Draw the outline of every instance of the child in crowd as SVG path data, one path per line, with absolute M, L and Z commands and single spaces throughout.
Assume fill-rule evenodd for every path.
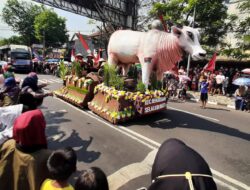
M 74 190 L 74 189 L 68 182 L 69 177 L 76 171 L 76 167 L 77 157 L 75 151 L 70 147 L 66 147 L 68 148 L 61 149 L 54 151 L 48 159 L 47 164 L 48 169 L 52 177 L 52 179 L 46 179 L 43 183 L 41 187 L 41 190 Z
M 89 169 L 84 171 L 82 175 L 78 177 L 78 178 L 75 185 L 75 190 L 109 190 L 109 188 L 107 178 L 105 174 L 100 168 L 96 167 L 92 167 Z

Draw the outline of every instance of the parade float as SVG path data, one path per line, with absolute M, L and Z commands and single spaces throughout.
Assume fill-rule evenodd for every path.
M 86 74 L 80 77 L 76 73 L 81 71 L 72 72 L 71 76 L 65 76 L 65 87 L 54 93 L 59 97 L 80 107 L 87 107 L 92 111 L 103 118 L 114 124 L 124 122 L 134 118 L 162 111 L 166 109 L 168 92 L 164 89 L 162 84 L 164 72 L 173 70 L 176 66 L 176 63 L 182 59 L 184 50 L 191 55 L 193 59 L 202 59 L 207 54 L 201 47 L 198 40 L 199 35 L 198 30 L 188 27 L 179 28 L 174 26 L 169 33 L 155 29 L 152 29 L 147 32 L 141 32 L 126 30 L 121 30 L 114 32 L 110 38 L 108 46 L 108 62 L 105 64 L 102 72 L 98 71 L 99 77 L 96 73 L 91 75 L 96 77 L 90 77 Z M 133 68 L 135 63 L 140 66 L 140 70 L 135 75 L 128 77 L 129 68 Z M 101 77 L 99 73 L 104 73 Z M 118 69 L 122 69 L 121 73 Z
M 88 102 L 91 101 L 94 95 L 94 89 L 96 85 L 100 83 L 100 80 L 98 76 L 93 73 L 89 73 L 87 74 L 83 69 L 79 68 L 79 67 L 78 63 L 72 63 L 77 65 L 73 66 L 72 70 L 70 75 L 67 75 L 69 71 L 67 69 L 63 64 L 64 63 L 60 64 L 60 75 L 64 82 L 64 86 L 58 90 L 54 91 L 54 94 L 58 97 L 78 107 L 83 108 L 87 108 Z
M 118 75 L 114 67 L 110 66 L 106 63 L 104 70 L 104 82 L 96 86 L 94 90 L 94 97 L 92 101 L 88 103 L 88 108 L 98 115 L 114 124 L 120 123 L 141 116 L 161 111 L 166 109 L 167 97 L 167 91 L 163 90 L 159 85 L 159 88 L 151 86 L 151 90 L 147 89 L 141 81 L 137 82 L 137 78 L 129 78 L 123 79 L 123 77 Z

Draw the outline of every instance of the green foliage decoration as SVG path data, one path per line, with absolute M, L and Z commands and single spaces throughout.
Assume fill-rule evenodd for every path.
M 65 65 L 63 61 L 61 63 L 60 61 L 59 70 L 59 74 L 60 78 L 64 80 L 66 75 L 67 75 L 69 71 L 67 66 Z
M 71 90 L 76 91 L 81 94 L 87 94 L 88 92 L 88 90 L 77 87 L 73 86 L 67 86 L 67 88 Z
M 77 77 L 81 78 L 79 77 L 82 77 L 82 73 L 83 69 L 80 64 L 80 62 L 75 61 L 73 62 L 72 63 L 72 69 L 73 75 L 74 73 Z
M 145 93 L 146 92 L 146 88 L 145 84 L 141 81 L 140 81 L 137 83 L 136 90 L 142 93 Z
M 115 89 L 119 90 L 123 90 L 124 88 L 124 79 L 118 75 L 116 71 L 116 67 L 113 65 L 105 64 L 104 67 L 104 83 L 105 85 L 111 87 L 109 86 L 113 86 Z

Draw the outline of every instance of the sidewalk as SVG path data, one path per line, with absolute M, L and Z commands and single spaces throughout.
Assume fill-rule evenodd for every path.
M 210 96 L 212 95 L 208 94 L 208 104 L 219 105 L 225 106 L 229 108 L 235 109 L 234 97 L 228 97 L 220 95 L 216 95 Z M 190 99 L 192 101 L 199 102 L 200 96 L 200 92 L 188 91 L 187 93 L 188 99 Z

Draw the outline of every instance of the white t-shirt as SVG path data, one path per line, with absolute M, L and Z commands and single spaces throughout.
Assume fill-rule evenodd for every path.
M 216 83 L 218 84 L 222 84 L 225 79 L 225 76 L 223 75 L 217 75 L 216 78 Z

